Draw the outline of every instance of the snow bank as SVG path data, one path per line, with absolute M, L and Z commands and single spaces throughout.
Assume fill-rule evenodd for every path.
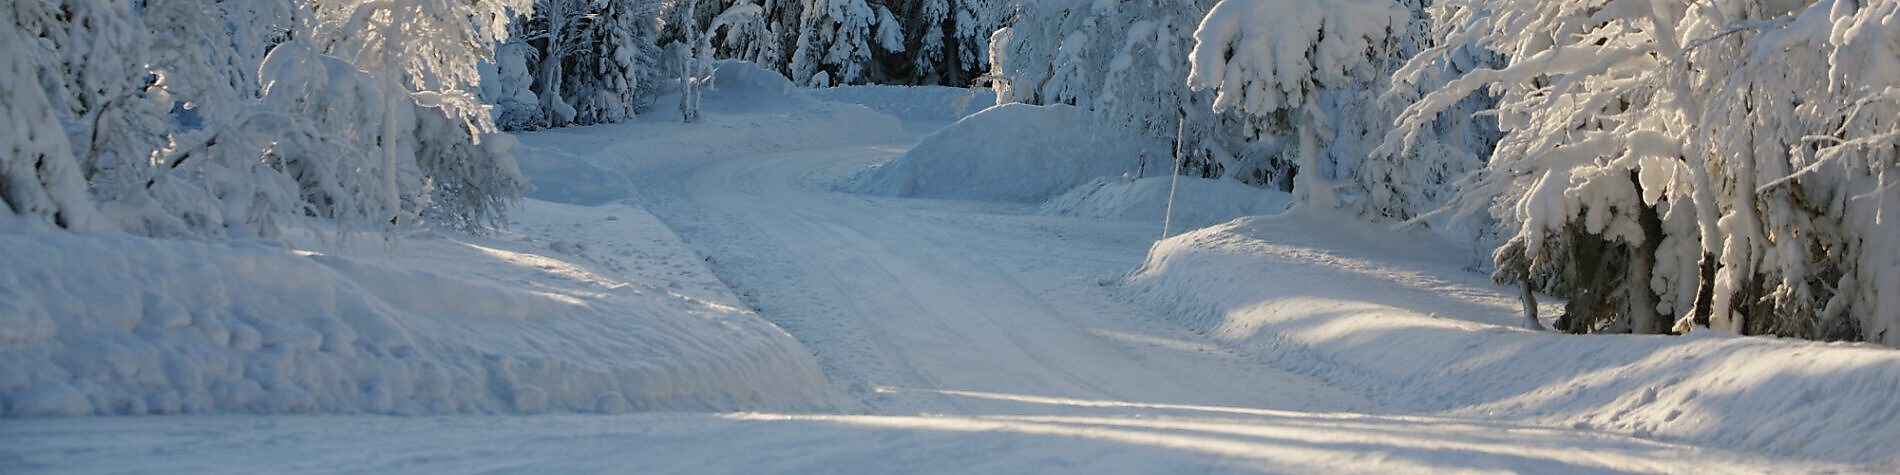
M 622 206 L 583 208 L 532 202 L 520 213 L 524 232 L 555 230 L 535 220 L 561 221 L 561 242 L 520 232 L 491 238 L 414 236 L 391 249 L 371 240 L 341 251 L 296 250 L 274 242 L 187 242 L 58 234 L 0 234 L 0 369 L 0 413 L 11 416 L 202 413 L 389 413 L 393 414 L 591 412 L 667 409 L 813 408 L 826 403 L 827 389 L 813 358 L 790 337 L 741 305 L 677 239 L 645 211 Z
M 1138 134 L 1095 125 L 1088 111 L 1068 106 L 1039 106 L 1007 104 L 983 110 L 924 138 L 907 153 L 851 179 L 845 188 L 876 195 L 1028 203 L 1038 203 L 1097 178 L 1135 173 L 1145 150 L 1152 166 L 1169 156 L 1166 145 L 1138 138 Z
M 1244 216 L 1275 214 L 1286 210 L 1292 201 L 1292 194 L 1249 186 L 1228 180 L 1181 177 L 1177 184 L 1165 176 L 1137 179 L 1126 177 L 1102 178 L 1076 188 L 1045 203 L 1040 211 L 1045 214 L 1083 217 L 1151 221 L 1159 225 L 1168 211 L 1168 203 L 1171 185 L 1175 188 L 1172 216 L 1173 230 L 1182 230 L 1202 227 Z
M 930 133 L 996 103 L 995 92 L 987 88 L 961 88 L 933 86 L 862 85 L 815 89 L 809 91 L 812 96 L 821 100 L 862 105 L 874 111 L 901 119 L 907 132 L 920 135 Z
M 716 61 L 711 86 L 702 92 L 702 111 L 732 114 L 765 110 L 789 110 L 810 107 L 819 102 L 782 75 L 749 62 L 730 60 Z M 657 104 L 674 105 L 678 103 L 676 93 L 671 100 L 663 100 Z
M 1859 344 L 1836 344 L 1698 333 L 1688 336 L 1572 336 L 1523 330 L 1508 326 L 1518 317 L 1515 298 L 1471 273 L 1459 271 L 1464 250 L 1424 233 L 1401 234 L 1373 225 L 1296 212 L 1283 216 L 1244 219 L 1188 233 L 1159 243 L 1142 268 L 1126 280 L 1122 292 L 1131 299 L 1159 307 L 1183 323 L 1222 340 L 1248 348 L 1282 366 L 1365 391 L 1379 399 L 1447 413 L 1588 428 L 1790 456 L 1889 465 L 1900 461 L 1900 373 L 1900 351 Z

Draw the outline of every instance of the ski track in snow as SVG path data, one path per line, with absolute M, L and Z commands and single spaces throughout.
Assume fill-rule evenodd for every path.
M 811 349 L 841 400 L 839 413 L 668 413 L 518 417 L 142 417 L 0 420 L 0 473 L 503 472 L 777 473 L 788 472 L 1076 472 L 1099 473 L 1220 472 L 1390 473 L 1441 472 L 1630 473 L 1637 472 L 1851 472 L 1865 468 L 1788 460 L 1579 429 L 1414 413 L 1375 403 L 1352 391 L 1266 365 L 1260 357 L 1232 349 L 1118 299 L 1103 285 L 1140 264 L 1159 229 L 1146 223 L 1037 215 L 1031 206 L 862 196 L 834 191 L 831 184 L 896 154 L 910 144 L 883 137 L 853 143 L 723 157 L 666 158 L 643 154 L 589 159 L 632 182 L 639 196 L 628 198 L 666 221 L 749 304 Z M 604 140 L 576 146 L 605 151 Z

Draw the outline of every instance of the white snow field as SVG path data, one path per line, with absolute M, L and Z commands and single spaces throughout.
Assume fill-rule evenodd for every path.
M 676 342 L 709 354 L 770 349 L 815 356 L 823 383 L 795 356 L 732 356 L 764 365 L 750 395 L 700 404 L 629 404 L 629 409 L 738 411 L 600 415 L 585 407 L 534 416 L 231 415 L 275 411 L 217 406 L 213 416 L 0 419 L 0 473 L 504 472 L 771 473 L 1890 473 L 1895 466 L 1895 357 L 1891 350 L 1750 338 L 1570 337 L 1511 329 L 1512 294 L 1458 268 L 1466 251 L 1364 225 L 1299 214 L 1234 221 L 1154 244 L 1153 181 L 1119 182 L 1120 168 L 1003 189 L 955 191 L 964 175 L 900 177 L 897 161 L 877 171 L 971 201 L 850 194 L 836 185 L 919 144 L 902 126 L 958 117 L 933 107 L 891 106 L 903 89 L 825 91 L 823 100 L 727 63 L 696 125 L 658 111 L 633 123 L 523 134 L 521 162 L 547 203 L 529 202 L 508 235 L 491 238 L 419 237 L 387 251 L 372 243 L 303 260 L 358 285 L 323 294 L 375 296 L 394 312 L 417 299 L 469 299 L 453 306 L 484 308 L 502 298 L 544 299 L 592 309 L 570 319 L 532 313 L 506 320 L 400 313 L 389 320 L 427 322 L 414 338 L 562 350 L 601 367 L 636 364 L 662 336 L 613 330 L 602 321 L 618 309 L 673 309 L 650 318 L 684 326 L 708 321 L 730 332 L 727 339 Z M 1042 132 L 1007 135 L 1017 142 L 962 144 L 990 177 L 1009 174 L 1005 160 L 1032 165 L 1065 131 L 1049 124 Z M 980 117 L 994 113 L 1061 114 L 1008 106 L 971 117 L 921 142 L 947 148 L 957 133 L 986 137 Z M 534 329 L 543 317 L 614 345 L 582 348 Z M 1261 205 L 1235 214 L 1284 209 L 1286 197 L 1261 191 Z M 439 282 L 430 273 L 482 284 L 487 297 Z M 955 159 L 905 171 L 955 174 Z M 942 103 L 944 90 L 920 89 L 917 103 Z M 664 373 L 685 380 L 716 373 L 682 368 Z M 1105 177 L 1053 205 L 1043 200 Z M 597 383 L 584 377 L 548 376 L 578 387 Z M 1749 370 L 1699 371 L 1710 365 L 1749 365 Z M 755 315 L 791 333 L 795 348 Z M 667 250 L 683 242 L 702 258 Z M 569 388 L 549 383 L 550 401 Z M 1183 192 L 1245 196 L 1237 190 Z M 1740 390 L 1775 385 L 1757 397 Z

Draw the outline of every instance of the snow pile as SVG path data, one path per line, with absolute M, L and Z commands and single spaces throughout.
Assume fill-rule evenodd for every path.
M 1244 216 L 1275 214 L 1286 210 L 1292 201 L 1292 194 L 1254 187 L 1228 180 L 1181 177 L 1177 183 L 1166 176 L 1141 178 L 1119 177 L 1098 179 L 1061 195 L 1044 204 L 1040 211 L 1044 214 L 1070 216 L 1148 221 L 1160 224 L 1169 212 L 1170 187 L 1174 188 L 1172 219 L 1173 229 L 1180 230 L 1202 227 Z
M 1096 125 L 1087 111 L 1069 106 L 1039 106 L 1007 104 L 986 109 L 924 138 L 906 154 L 854 178 L 849 187 L 861 192 L 890 196 L 1038 203 L 1097 178 L 1136 173 L 1145 152 L 1151 165 L 1165 162 L 1169 154 L 1165 144 L 1144 139 L 1127 131 Z
M 712 87 L 704 92 L 702 107 L 710 112 L 739 113 L 766 110 L 791 110 L 814 106 L 817 101 L 782 75 L 748 62 L 728 60 L 715 62 Z
M 826 404 L 825 384 L 813 358 L 785 333 L 744 309 L 691 252 L 647 212 L 623 206 L 584 208 L 529 202 L 517 232 L 560 231 L 561 241 L 528 234 L 412 237 L 390 248 L 363 241 L 341 251 L 294 250 L 273 242 L 243 241 L 213 243 L 54 234 L 0 234 L 0 368 L 0 413 L 11 416 L 202 413 L 385 413 L 396 414 L 586 412 L 673 409 L 803 408 Z M 556 230 L 535 220 L 566 223 Z
M 1535 332 L 1510 327 L 1520 314 L 1513 295 L 1460 268 L 1467 251 L 1424 233 L 1397 235 L 1390 228 L 1296 212 L 1281 216 L 1243 219 L 1185 234 L 1159 243 L 1143 267 L 1125 281 L 1124 296 L 1163 309 L 1188 326 L 1226 342 L 1246 347 L 1280 365 L 1355 388 L 1392 403 L 1459 415 L 1507 418 L 1730 447 L 1787 456 L 1890 465 L 1900 461 L 1900 398 L 1900 352 L 1862 344 L 1833 344 L 1698 332 L 1686 337 L 1610 335 L 1584 337 Z
M 822 100 L 863 105 L 871 110 L 898 118 L 903 121 L 906 131 L 920 135 L 928 134 L 996 103 L 995 91 L 985 88 L 960 88 L 936 86 L 859 85 L 810 90 L 811 95 Z

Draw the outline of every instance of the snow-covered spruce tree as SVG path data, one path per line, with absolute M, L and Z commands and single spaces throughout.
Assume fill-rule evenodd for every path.
M 1879 177 L 1893 169 L 1891 98 L 1895 1 L 1760 2 L 1739 0 L 1680 4 L 1675 2 L 1449 0 L 1432 11 L 1449 29 L 1444 44 L 1414 62 L 1444 62 L 1451 47 L 1478 46 L 1508 57 L 1506 66 L 1473 70 L 1413 104 L 1386 145 L 1409 144 L 1421 125 L 1472 91 L 1487 87 L 1501 92 L 1500 125 L 1506 133 L 1488 168 L 1465 188 L 1463 207 L 1489 207 L 1512 237 L 1496 254 L 1501 280 L 1526 280 L 1573 300 L 1564 322 L 1572 331 L 1662 331 L 1668 326 L 1659 315 L 1679 315 L 1678 331 L 1704 324 L 1737 332 L 1890 341 L 1892 305 L 1872 289 L 1900 285 L 1891 275 L 1892 249 L 1866 243 L 1888 241 L 1892 231 L 1878 217 L 1881 204 L 1894 196 Z
M 648 109 L 659 92 L 663 75 L 658 43 L 666 10 L 662 0 L 536 0 L 532 11 L 517 12 L 508 25 L 508 41 L 497 48 L 493 61 L 481 65 L 481 98 L 493 106 L 492 116 L 502 130 L 522 130 L 625 121 Z
M 575 122 L 581 124 L 616 122 L 629 119 L 650 106 L 661 82 L 660 51 L 655 42 L 658 34 L 657 17 L 660 5 L 654 0 L 594 0 L 591 20 L 582 34 L 592 38 L 580 43 L 592 45 L 591 49 L 570 56 L 569 72 L 562 74 L 567 83 L 563 88 L 577 112 Z
M 524 36 L 511 35 L 510 39 L 497 47 L 494 62 L 482 66 L 481 96 L 483 101 L 492 105 L 491 114 L 498 128 L 511 131 L 528 130 L 545 126 L 547 122 L 541 103 L 533 87 L 539 52 L 533 45 L 523 40 Z M 510 28 L 519 31 L 526 28 L 526 19 L 518 19 Z
M 573 123 L 579 114 L 567 98 L 564 89 L 568 82 L 566 72 L 571 61 L 578 54 L 594 51 L 593 36 L 587 34 L 594 19 L 588 0 L 535 0 L 532 16 L 528 17 L 524 40 L 538 46 L 534 62 L 534 93 L 539 100 L 545 127 L 560 127 Z
M 1410 16 L 1405 7 L 1391 0 L 1223 0 L 1211 9 L 1195 33 L 1188 83 L 1194 88 L 1217 92 L 1212 105 L 1216 111 L 1235 110 L 1249 117 L 1247 132 L 1254 137 L 1282 136 L 1290 131 L 1295 146 L 1288 151 L 1297 163 L 1293 191 L 1305 206 L 1328 209 L 1340 206 L 1332 171 L 1322 166 L 1322 140 L 1334 130 L 1333 119 L 1345 102 L 1322 100 L 1328 92 L 1368 91 L 1380 80 L 1377 64 L 1399 46 L 1398 36 L 1406 30 Z
M 956 63 L 950 49 L 957 46 L 952 36 L 955 32 L 950 0 L 923 0 L 916 3 L 915 11 L 907 23 L 917 41 L 909 48 L 913 58 L 911 67 L 916 78 L 922 83 L 939 84 L 960 79 L 960 73 L 960 65 Z
M 991 69 L 989 47 L 992 34 L 1017 17 L 1019 0 L 952 0 L 950 5 L 953 13 L 949 18 L 950 24 L 947 29 L 951 32 L 944 45 L 955 51 L 944 54 L 947 60 L 954 59 L 956 65 L 961 71 L 960 75 L 950 75 L 948 70 L 939 84 L 950 86 L 973 86 L 985 81 L 979 77 Z
M 991 40 L 991 75 L 1008 83 L 999 92 L 998 103 L 1019 102 L 1033 104 L 1069 104 L 1091 109 L 1109 64 L 1109 59 L 1121 42 L 1120 31 L 1134 22 L 1118 2 L 1096 2 L 1088 0 L 1055 0 L 1046 2 L 1026 2 L 1019 6 L 1018 20 L 1006 30 L 997 32 Z
M 837 84 L 863 84 L 880 77 L 881 66 L 873 59 L 879 53 L 902 53 L 906 51 L 903 27 L 889 9 L 881 5 L 872 5 L 863 0 L 802 0 L 798 34 L 790 53 L 788 68 L 795 83 L 810 86 Z
M 716 57 L 722 57 L 755 63 L 764 67 L 772 67 L 781 63 L 780 45 L 777 39 L 778 34 L 768 22 L 767 11 L 760 5 L 739 0 L 716 15 L 706 27 L 704 41 L 712 46 Z

